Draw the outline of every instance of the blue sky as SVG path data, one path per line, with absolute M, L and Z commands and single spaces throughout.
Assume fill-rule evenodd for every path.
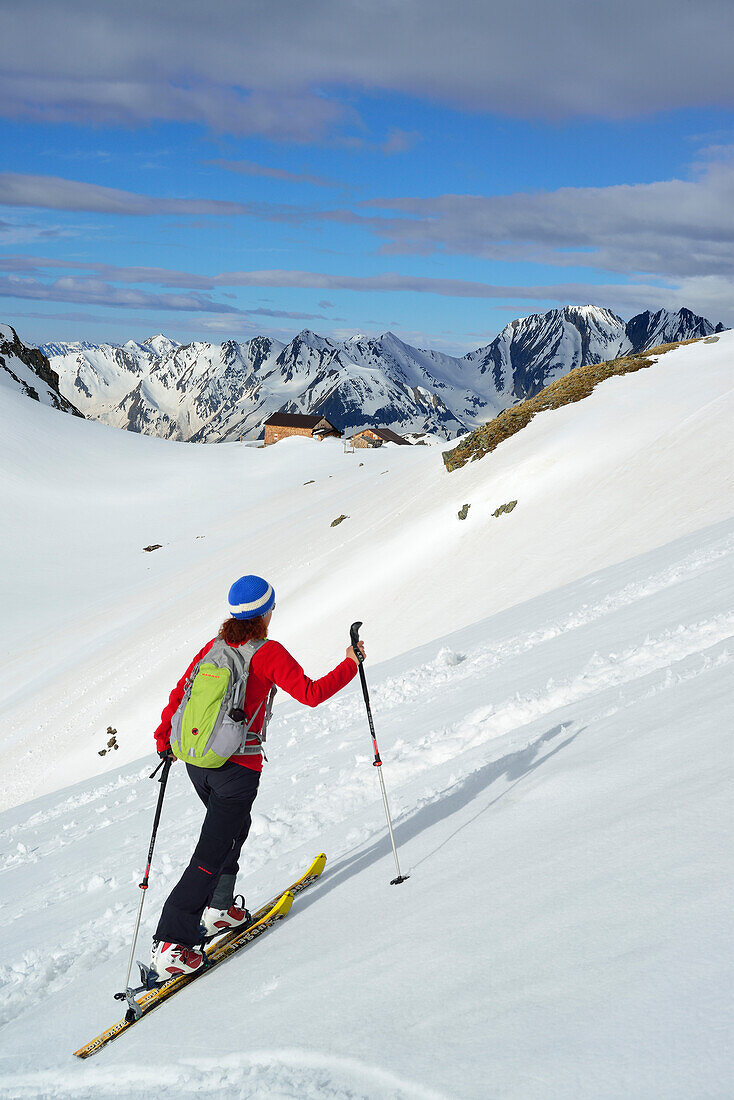
M 0 316 L 32 343 L 61 338 L 121 341 L 162 331 L 182 341 L 244 339 L 261 332 L 288 340 L 303 327 L 334 337 L 390 329 L 409 342 L 455 353 L 486 344 L 508 320 L 568 303 L 597 302 L 627 316 L 645 309 L 687 307 L 734 326 L 734 85 L 730 55 L 734 6 L 723 0 L 626 0 L 599 12 L 579 0 L 519 0 L 512 8 L 460 0 L 450 8 L 436 0 L 315 0 L 307 5 L 291 2 L 129 3 L 29 0 L 0 13 Z

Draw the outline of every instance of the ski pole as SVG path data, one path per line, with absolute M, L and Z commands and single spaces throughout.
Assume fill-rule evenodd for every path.
M 140 925 L 143 906 L 149 882 L 149 876 L 156 836 L 161 814 L 163 802 L 168 776 L 173 759 L 164 757 L 149 778 L 154 778 L 157 772 L 162 768 L 162 773 L 159 779 L 160 788 L 154 820 L 147 861 L 143 880 L 139 885 L 141 895 L 134 932 L 125 985 L 125 994 L 116 994 L 116 999 L 127 999 L 129 1004 L 132 1000 L 130 986 L 130 977 L 132 969 L 136 944 Z
M 359 639 L 359 631 L 363 622 L 354 622 L 350 629 L 350 636 L 353 649 L 357 658 L 361 683 L 375 755 L 372 766 L 378 768 L 378 772 L 386 815 L 388 828 L 397 870 L 397 877 L 389 884 L 398 884 L 403 882 L 411 876 L 401 874 L 384 780 L 382 772 L 382 764 L 376 739 L 367 686 L 363 665 L 364 658 L 358 647 Z

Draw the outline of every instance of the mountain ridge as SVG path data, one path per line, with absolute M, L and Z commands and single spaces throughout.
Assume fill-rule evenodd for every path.
M 373 338 L 360 333 L 336 341 L 304 328 L 288 344 L 260 335 L 243 342 L 228 339 L 219 344 L 197 341 L 184 345 L 161 334 L 124 344 L 56 343 L 42 344 L 59 375 L 62 392 L 89 416 L 120 428 L 191 442 L 213 442 L 262 438 L 262 422 L 274 412 L 320 413 L 342 430 L 356 431 L 375 422 L 400 433 L 430 432 L 449 439 L 472 429 L 518 401 L 533 396 L 551 382 L 575 368 L 642 351 L 657 344 L 709 335 L 724 329 L 688 309 L 644 311 L 626 322 L 607 307 L 591 305 L 567 306 L 512 321 L 489 344 L 461 357 L 409 345 L 389 330 Z

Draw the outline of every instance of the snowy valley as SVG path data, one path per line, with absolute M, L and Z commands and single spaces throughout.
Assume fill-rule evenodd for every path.
M 65 415 L 8 384 L 0 388 L 1 505 L 8 537 L 2 561 L 6 687 L 0 703 L 2 942 L 0 950 L 0 1089 L 6 1097 L 99 1098 L 165 1096 L 380 1100 L 726 1097 L 731 1087 L 731 855 L 734 674 L 734 333 L 671 315 L 622 324 L 595 314 L 585 336 L 568 316 L 505 331 L 492 346 L 456 362 L 385 339 L 335 347 L 310 333 L 288 344 L 46 348 L 65 394 L 90 420 Z M 122 1014 L 112 997 L 123 981 L 155 802 L 153 731 L 173 683 L 225 615 L 227 586 L 244 571 L 268 576 L 278 593 L 272 632 L 317 677 L 343 657 L 351 621 L 362 619 L 373 711 L 407 884 L 389 886 L 394 869 L 358 681 L 313 712 L 279 695 L 239 886 L 254 906 L 288 882 L 322 849 L 330 857 L 324 875 L 272 933 L 179 995 L 88 1063 L 71 1052 Z M 341 442 L 288 439 L 264 450 L 242 443 L 269 410 L 366 409 L 399 431 L 418 424 L 451 438 L 575 366 L 685 336 L 707 337 L 665 353 L 650 368 L 604 381 L 585 400 L 543 413 L 486 457 L 448 474 L 440 445 L 345 454 Z M 203 813 L 179 765 L 166 797 L 138 956 L 144 959 L 156 912 L 186 862 Z M 109 725 L 116 730 L 120 750 L 100 755 Z M 216 428 L 217 447 L 185 445 L 175 439 L 205 440 Z

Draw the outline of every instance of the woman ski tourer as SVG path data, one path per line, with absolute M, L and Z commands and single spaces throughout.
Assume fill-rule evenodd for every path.
M 207 808 L 197 846 L 183 875 L 164 904 L 153 940 L 151 968 L 162 982 L 175 975 L 193 973 L 204 964 L 203 941 L 212 936 L 247 923 L 250 918 L 241 895 L 233 895 L 240 852 L 251 825 L 251 811 L 263 767 L 263 743 L 275 688 L 280 688 L 300 702 L 313 707 L 329 699 L 353 679 L 359 667 L 353 646 L 347 648 L 345 659 L 319 680 L 308 679 L 302 668 L 281 644 L 266 637 L 276 602 L 273 587 L 264 579 L 250 574 L 237 579 L 228 592 L 230 617 L 223 623 L 216 638 L 209 641 L 195 657 L 173 691 L 154 736 L 160 757 L 184 759 L 195 790 Z M 222 691 L 221 684 L 227 684 L 220 708 L 205 692 Z M 233 742 L 237 749 L 230 755 Z

